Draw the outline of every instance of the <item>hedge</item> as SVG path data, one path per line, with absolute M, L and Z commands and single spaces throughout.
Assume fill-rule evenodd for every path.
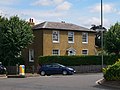
M 107 80 L 120 80 L 120 61 L 117 61 L 115 64 L 111 65 L 110 64 L 107 68 L 103 68 L 104 78 Z
M 39 59 L 39 64 L 55 63 L 59 63 L 67 66 L 72 66 L 87 65 L 101 65 L 101 56 L 40 56 Z M 104 65 L 111 65 L 117 61 L 120 56 L 111 55 L 109 56 L 104 56 L 104 63 L 103 61 Z

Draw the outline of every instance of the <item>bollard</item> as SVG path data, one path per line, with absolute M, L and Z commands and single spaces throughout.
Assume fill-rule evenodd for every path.
M 25 76 L 25 65 L 20 65 L 19 68 L 19 73 L 21 76 Z
M 32 69 L 32 74 L 34 74 L 34 73 L 35 68 L 33 64 Z
M 20 65 L 16 64 L 16 72 L 17 76 L 19 73 L 19 66 Z

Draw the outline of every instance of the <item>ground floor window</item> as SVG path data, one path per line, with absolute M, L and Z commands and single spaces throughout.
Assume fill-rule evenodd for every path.
M 52 51 L 52 55 L 60 55 L 60 50 L 58 49 L 53 49 Z
M 34 62 L 34 49 L 29 49 L 29 62 Z
M 88 55 L 88 50 L 87 49 L 83 49 L 82 51 L 82 55 Z

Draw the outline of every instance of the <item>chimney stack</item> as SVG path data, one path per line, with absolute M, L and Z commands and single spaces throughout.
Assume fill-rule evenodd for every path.
M 65 23 L 65 21 L 61 21 L 61 23 Z
M 35 25 L 34 21 L 31 17 L 29 20 L 30 25 L 33 26 Z

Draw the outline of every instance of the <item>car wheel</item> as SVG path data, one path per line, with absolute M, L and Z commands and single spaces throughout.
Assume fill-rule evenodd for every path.
M 45 71 L 41 71 L 40 74 L 41 76 L 45 76 Z
M 63 75 L 67 75 L 67 71 L 63 71 L 62 73 Z

